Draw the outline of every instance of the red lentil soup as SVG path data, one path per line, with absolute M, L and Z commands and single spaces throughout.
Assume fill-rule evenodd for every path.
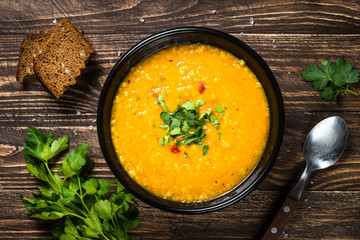
M 212 199 L 229 191 L 239 184 L 249 175 L 259 162 L 265 148 L 268 138 L 270 121 L 269 108 L 266 96 L 261 84 L 243 60 L 239 59 L 230 53 L 216 47 L 204 44 L 180 44 L 163 49 L 147 57 L 132 68 L 121 84 L 115 97 L 112 109 L 111 126 L 112 141 L 120 162 L 131 178 L 144 188 L 162 198 L 174 201 L 185 202 L 200 202 Z M 169 112 L 174 112 L 178 106 L 190 101 L 203 100 L 204 104 L 198 107 L 199 116 L 211 108 L 213 116 L 218 120 L 219 124 L 215 125 L 208 120 L 202 128 L 206 133 L 200 144 L 176 145 L 176 138 L 171 138 L 165 146 L 159 144 L 159 140 L 168 132 L 160 127 L 165 123 L 159 116 L 164 110 L 158 101 L 159 95 L 163 96 Z M 224 112 L 214 111 L 215 104 L 223 107 Z M 209 149 L 204 153 L 204 145 Z

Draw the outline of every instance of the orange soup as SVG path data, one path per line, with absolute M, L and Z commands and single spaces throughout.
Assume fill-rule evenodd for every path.
M 266 145 L 269 132 L 269 108 L 266 96 L 261 84 L 245 62 L 224 50 L 206 44 L 181 44 L 161 50 L 147 57 L 131 69 L 119 88 L 113 104 L 111 126 L 112 141 L 120 162 L 131 178 L 144 188 L 161 198 L 184 202 L 199 202 L 209 200 L 228 192 L 244 180 L 258 164 Z M 175 121 L 176 113 L 180 113 L 184 116 Z

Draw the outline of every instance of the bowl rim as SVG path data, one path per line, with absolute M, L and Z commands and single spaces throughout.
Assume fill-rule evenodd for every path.
M 156 208 L 177 213 L 184 213 L 193 214 L 210 212 L 222 209 L 233 204 L 243 198 L 256 188 L 264 179 L 272 167 L 279 153 L 284 134 L 285 116 L 284 106 L 281 91 L 277 82 L 271 70 L 264 60 L 254 50 L 241 40 L 231 35 L 224 32 L 209 28 L 201 27 L 182 27 L 178 28 L 174 28 L 162 31 L 152 35 L 142 40 L 129 49 L 117 62 L 110 72 L 102 88 L 98 103 L 97 114 L 97 129 L 99 144 L 106 162 L 112 172 L 115 176 L 126 189 L 136 197 L 142 201 Z M 222 38 L 235 44 L 252 56 L 261 67 L 270 81 L 277 102 L 279 119 L 277 135 L 274 146 L 268 161 L 258 176 L 245 190 L 229 199 L 216 205 L 199 208 L 182 208 L 169 206 L 155 201 L 137 192 L 121 175 L 118 171 L 114 163 L 111 159 L 110 155 L 107 149 L 103 126 L 104 106 L 107 93 L 114 78 L 120 66 L 125 63 L 132 55 L 147 45 L 162 38 L 185 33 L 196 33 L 213 35 Z M 112 142 L 110 138 L 110 143 L 113 149 Z M 177 44 L 171 44 L 167 46 L 172 46 Z M 152 54 L 157 51 L 153 51 Z

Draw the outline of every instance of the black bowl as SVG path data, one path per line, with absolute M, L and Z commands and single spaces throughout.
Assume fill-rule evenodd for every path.
M 168 30 L 149 37 L 139 43 L 129 50 L 118 62 L 110 73 L 103 87 L 99 100 L 97 120 L 98 136 L 101 148 L 106 161 L 112 171 L 118 180 L 133 194 L 138 198 L 148 204 L 163 210 L 184 213 L 202 213 L 217 210 L 233 204 L 247 195 L 263 180 L 271 168 L 278 154 L 283 136 L 284 124 L 284 111 L 281 93 L 277 83 L 270 69 L 261 57 L 245 43 L 234 37 L 222 32 L 205 28 L 187 27 Z M 244 60 L 260 81 L 265 91 L 269 103 L 270 113 L 270 129 L 269 138 L 265 150 L 261 159 L 257 166 L 247 178 L 232 190 L 214 199 L 199 203 L 185 203 L 166 200 L 158 197 L 144 189 L 131 179 L 120 163 L 117 156 L 112 143 L 110 129 L 110 122 L 112 106 L 114 97 L 122 81 L 132 67 L 140 61 L 158 50 L 174 45 L 185 43 L 202 43 L 215 46 L 225 50 L 231 53 L 237 57 Z

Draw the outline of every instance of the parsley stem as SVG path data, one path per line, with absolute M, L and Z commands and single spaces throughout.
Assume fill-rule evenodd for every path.
M 81 208 L 77 207 L 74 203 L 71 202 L 66 205 L 68 205 L 75 211 L 77 211 L 81 213 L 83 215 L 87 217 L 88 217 L 88 214 L 84 212 Z
M 62 193 L 61 187 L 58 185 L 49 167 L 47 163 L 45 162 L 44 164 L 48 172 L 51 177 L 53 182 L 55 185 L 54 185 L 49 182 L 54 188 L 56 190 L 60 193 Z
M 103 232 L 102 234 L 99 234 L 105 238 L 105 239 L 110 240 Z
M 74 213 L 66 212 L 65 214 L 67 215 L 76 217 L 82 219 L 82 220 L 86 219 L 86 218 Z
M 356 96 L 359 96 L 359 94 L 349 89 L 347 89 L 347 93 L 348 91 L 351 95 L 352 94 Z
M 89 209 L 88 208 L 84 202 L 83 199 L 84 196 L 82 192 L 82 187 L 80 182 L 80 178 L 77 176 L 78 183 L 80 192 L 80 195 L 78 195 L 80 199 L 82 204 L 85 208 L 88 213 L 90 213 Z

